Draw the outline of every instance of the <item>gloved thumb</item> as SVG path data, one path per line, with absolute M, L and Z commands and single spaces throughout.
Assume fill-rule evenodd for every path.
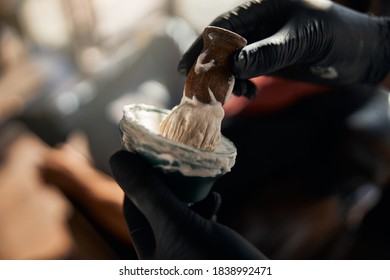
M 114 178 L 125 193 L 131 200 L 137 201 L 144 198 L 150 200 L 157 194 L 165 191 L 165 189 L 162 185 L 163 183 L 154 171 L 151 165 L 139 155 L 123 150 L 117 152 L 110 157 L 110 164 L 111 170 Z
M 305 47 L 298 45 L 297 40 L 293 39 L 297 37 L 293 33 L 289 28 L 287 24 L 286 26 L 273 35 L 269 37 L 246 46 L 234 55 L 232 56 L 232 60 L 230 63 L 230 70 L 238 79 L 248 79 L 267 74 L 271 74 L 279 70 L 297 63 L 300 60 L 304 60 L 305 56 Z
M 189 209 L 182 203 L 178 200 L 162 179 L 149 163 L 139 155 L 124 151 L 119 151 L 110 157 L 110 164 L 113 176 L 117 183 L 122 188 L 126 195 L 142 213 L 150 224 L 154 233 L 163 233 L 167 225 L 172 222 L 172 213 L 178 213 L 177 217 L 186 216 Z

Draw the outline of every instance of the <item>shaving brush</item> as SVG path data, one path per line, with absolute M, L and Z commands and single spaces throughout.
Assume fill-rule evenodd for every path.
M 204 44 L 201 53 L 190 70 L 185 83 L 182 100 L 180 104 L 172 109 L 171 113 L 166 118 L 160 125 L 160 134 L 165 137 L 172 140 L 201 149 L 209 151 L 214 151 L 221 141 L 221 123 L 224 116 L 223 106 L 233 89 L 235 78 L 228 68 L 228 62 L 229 56 L 239 49 L 246 45 L 246 40 L 238 34 L 222 28 L 210 26 L 205 28 L 203 35 Z

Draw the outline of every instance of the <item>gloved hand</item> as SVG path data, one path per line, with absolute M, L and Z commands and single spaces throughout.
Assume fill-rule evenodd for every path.
M 239 34 L 247 39 L 248 45 L 231 57 L 231 70 L 236 77 L 236 82 L 233 92 L 237 95 L 245 95 L 249 97 L 253 95 L 255 88 L 247 79 L 266 74 L 277 74 L 297 80 L 334 86 L 356 84 L 360 83 L 375 84 L 380 82 L 388 72 L 390 67 L 390 18 L 369 16 L 355 11 L 327 0 L 267 0 L 265 1 L 250 1 L 215 19 L 210 25 L 226 28 Z M 201 51 L 204 41 L 199 37 L 183 56 L 179 63 L 178 70 L 183 73 L 187 73 Z
M 213 195 L 203 204 L 209 204 L 207 213 L 203 213 L 204 217 L 182 203 L 177 199 L 164 182 L 163 175 L 158 173 L 143 159 L 137 155 L 124 151 L 119 151 L 111 157 L 110 162 L 113 176 L 126 194 L 124 209 L 133 244 L 139 257 L 143 259 L 265 259 L 264 255 L 238 234 L 232 230 L 210 219 L 216 208 L 214 202 L 219 200 Z

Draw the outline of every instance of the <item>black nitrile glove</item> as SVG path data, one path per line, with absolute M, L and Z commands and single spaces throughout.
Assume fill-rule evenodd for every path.
M 233 92 L 237 95 L 253 96 L 255 88 L 247 79 L 266 74 L 276 74 L 302 81 L 334 86 L 364 83 L 369 84 L 378 84 L 388 72 L 390 67 L 390 18 L 369 16 L 355 11 L 327 0 L 264 0 L 262 1 L 250 1 L 215 19 L 210 25 L 222 27 L 238 33 L 247 39 L 248 45 L 232 56 L 231 71 L 236 75 L 236 83 Z M 179 63 L 178 70 L 183 73 L 187 73 L 201 51 L 204 42 L 200 36 L 184 55 Z
M 215 212 L 219 203 L 218 197 L 211 193 L 209 198 L 192 207 L 197 207 L 199 212 L 202 204 L 204 204 L 202 216 L 179 201 L 164 182 L 160 174 L 139 156 L 125 151 L 120 151 L 113 155 L 110 160 L 111 167 L 114 177 L 125 193 L 124 212 L 134 246 L 139 258 L 144 259 L 265 259 L 264 255 L 236 232 L 210 219 Z

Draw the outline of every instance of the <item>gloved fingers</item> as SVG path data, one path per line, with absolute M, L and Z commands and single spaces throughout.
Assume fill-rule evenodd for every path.
M 198 202 L 191 206 L 191 209 L 206 219 L 214 219 L 216 216 L 221 204 L 221 198 L 220 194 L 215 192 L 211 192 L 206 198 L 199 202 Z
M 125 219 L 129 230 L 132 242 L 137 254 L 140 259 L 151 259 L 154 254 L 156 245 L 154 235 L 151 227 L 145 217 L 134 204 L 126 195 L 124 201 L 123 207 Z
M 299 62 L 305 62 L 306 58 L 305 47 L 304 45 L 299 45 L 299 40 L 296 39 L 296 35 L 286 26 L 273 35 L 263 40 L 248 45 L 234 55 L 230 64 L 230 68 L 234 75 L 240 79 L 247 79 L 267 74 L 274 73 L 279 70 Z
M 244 96 L 248 98 L 248 99 L 252 99 L 256 97 L 257 92 L 256 91 L 256 87 L 251 81 L 246 79 L 242 79 L 236 78 L 233 90 L 233 94 L 237 96 Z
M 272 0 L 274 1 L 249 1 L 224 14 L 220 15 L 208 25 L 224 28 L 236 33 L 242 36 L 250 43 L 257 41 L 270 36 L 276 32 L 284 23 L 283 21 L 286 13 L 291 11 L 287 8 L 279 9 L 275 8 L 282 2 L 286 7 L 288 5 L 288 1 Z M 201 34 L 183 55 L 177 67 L 179 74 L 187 75 L 200 53 L 203 47 L 203 39 Z
M 130 199 L 146 218 L 152 229 L 157 243 L 167 231 L 167 228 L 178 229 L 186 222 L 192 211 L 177 199 L 156 171 L 140 156 L 126 151 L 120 151 L 111 156 L 110 160 L 111 170 L 116 181 Z
M 270 36 L 273 34 L 284 25 L 288 14 L 292 10 L 288 7 L 291 6 L 290 1 L 280 0 L 274 0 L 272 1 L 249 1 L 240 5 L 228 12 L 221 15 L 209 24 L 211 25 L 227 29 L 240 35 L 247 39 L 248 43 L 254 42 Z

